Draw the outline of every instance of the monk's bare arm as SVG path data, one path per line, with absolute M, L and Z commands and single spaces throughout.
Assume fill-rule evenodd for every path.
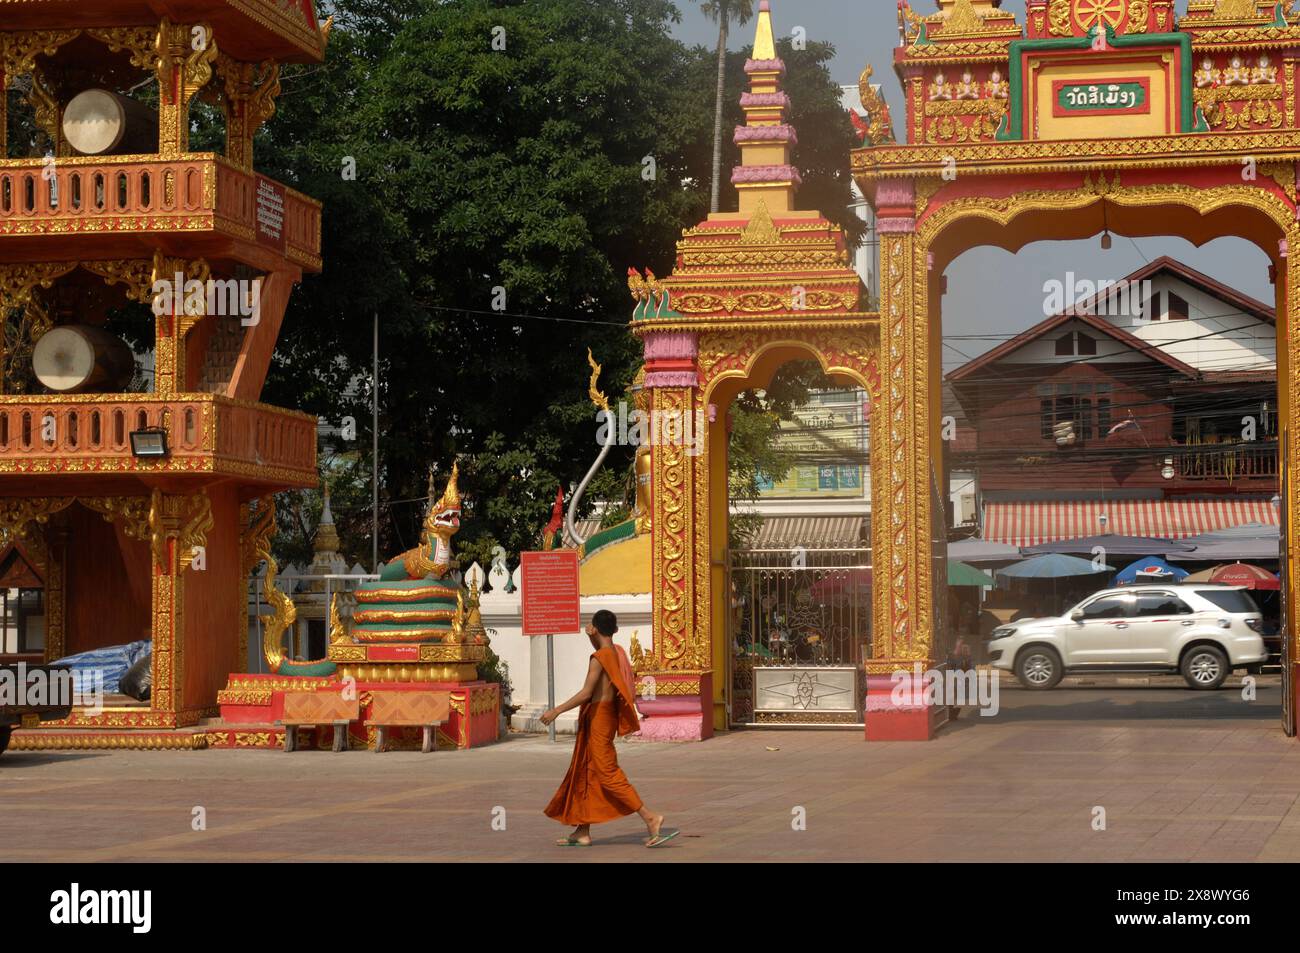
M 542 719 L 543 723 L 547 724 L 560 714 L 577 707 L 588 702 L 594 697 L 596 688 L 603 673 L 603 669 L 599 661 L 593 657 L 590 661 L 588 673 L 584 684 L 581 690 L 569 699 L 543 715 Z

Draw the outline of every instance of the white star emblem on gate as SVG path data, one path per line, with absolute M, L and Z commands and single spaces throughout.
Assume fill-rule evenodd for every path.
M 848 689 L 820 683 L 817 673 L 798 672 L 787 682 L 765 687 L 765 691 L 791 699 L 795 705 L 805 710 L 811 707 L 820 707 L 821 698 L 833 695 L 845 695 Z

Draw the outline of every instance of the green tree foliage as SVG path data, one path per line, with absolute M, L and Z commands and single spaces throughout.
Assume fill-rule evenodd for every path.
M 688 48 L 669 35 L 678 11 L 666 0 L 548 0 L 544 4 L 472 0 L 337 0 L 321 11 L 337 15 L 325 64 L 285 68 L 276 117 L 256 140 L 259 169 L 324 202 L 323 275 L 307 277 L 290 302 L 264 398 L 320 414 L 335 427 L 353 417 L 357 439 L 339 447 L 332 502 L 347 560 L 369 562 L 370 363 L 373 314 L 380 314 L 381 559 L 415 544 L 430 466 L 437 467 L 439 493 L 453 458 L 459 458 L 466 508 L 458 545 L 462 558 L 487 562 L 498 543 L 511 553 L 534 546 L 561 484 L 568 490 L 595 458 L 597 425 L 587 393 L 587 347 L 605 367 L 600 385 L 617 405 L 640 363 L 639 344 L 626 332 L 632 304 L 625 281 L 629 265 L 670 274 L 679 232 L 707 214 L 716 60 L 704 47 Z M 802 141 L 795 161 L 806 164 L 804 200 L 847 222 L 849 126 L 825 67 L 830 48 L 786 54 Z M 631 501 L 631 448 L 617 448 L 588 498 Z M 739 121 L 739 82 L 728 93 L 728 125 Z M 742 52 L 727 72 L 741 78 Z M 306 538 L 283 541 L 305 553 Z M 728 135 L 726 164 L 737 161 Z M 504 288 L 505 311 L 493 310 Z

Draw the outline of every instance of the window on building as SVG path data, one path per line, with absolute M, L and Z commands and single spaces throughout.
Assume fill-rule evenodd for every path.
M 1071 384 L 1043 385 L 1037 388 L 1036 392 L 1040 399 L 1040 432 L 1042 439 L 1055 441 L 1058 435 L 1056 426 L 1068 422 L 1073 423 L 1073 431 L 1078 441 L 1104 436 L 1112 424 L 1112 384 L 1073 383 Z
M 2 602 L 3 614 L 4 650 L 27 654 L 44 651 L 44 592 L 40 589 L 17 589 L 5 591 Z
M 1168 297 L 1169 302 L 1168 315 L 1168 320 L 1184 320 L 1189 318 L 1189 307 L 1187 301 L 1173 292 L 1169 292 Z
M 1096 340 L 1090 336 L 1078 331 L 1071 331 L 1057 339 L 1055 350 L 1056 356 L 1092 356 L 1098 353 Z
M 1160 300 L 1159 293 L 1153 293 L 1145 299 L 1143 306 L 1143 310 L 1140 316 L 1142 320 L 1152 321 L 1159 320 L 1160 316 L 1159 311 L 1159 306 Z

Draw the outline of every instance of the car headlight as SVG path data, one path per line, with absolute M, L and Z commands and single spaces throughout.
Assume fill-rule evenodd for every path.
M 995 641 L 1013 636 L 1017 630 L 1016 627 L 999 627 L 991 633 L 990 641 Z

